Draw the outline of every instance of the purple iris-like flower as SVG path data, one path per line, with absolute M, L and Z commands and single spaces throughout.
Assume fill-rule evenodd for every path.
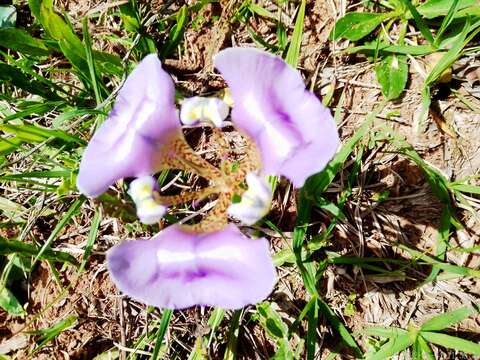
M 271 189 L 265 175 L 285 175 L 297 187 L 302 186 L 307 177 L 322 170 L 335 153 L 339 140 L 335 124 L 329 112 L 312 93 L 306 90 L 300 74 L 278 57 L 258 50 L 237 48 L 222 51 L 215 57 L 215 63 L 229 85 L 233 98 L 232 120 L 234 124 L 246 137 L 247 150 L 244 158 L 236 165 L 223 154 L 218 168 L 207 162 L 191 149 L 181 133 L 181 122 L 188 124 L 211 122 L 219 128 L 228 114 L 228 107 L 223 100 L 199 97 L 183 101 L 180 119 L 175 106 L 175 89 L 171 78 L 163 69 L 156 55 L 148 55 L 131 73 L 120 91 L 111 114 L 95 133 L 83 155 L 77 182 L 80 191 L 89 196 L 98 196 L 117 180 L 126 177 L 137 177 L 130 185 L 129 194 L 137 206 L 137 212 L 142 222 L 149 224 L 157 222 L 171 205 L 204 198 L 216 193 L 218 197 L 213 209 L 200 223 L 192 225 L 171 225 L 149 240 L 127 241 L 110 249 L 107 255 L 108 267 L 115 284 L 127 295 L 155 306 L 170 308 L 183 308 L 196 305 L 209 305 L 235 309 L 260 301 L 270 293 L 275 281 L 275 271 L 265 239 L 251 239 L 245 236 L 233 225 L 227 223 L 227 215 L 231 216 L 251 226 L 268 212 L 272 199 Z M 180 169 L 200 175 L 210 181 L 210 186 L 203 191 L 172 196 L 161 196 L 152 175 L 162 169 Z M 235 195 L 241 195 L 240 202 L 232 203 Z
M 236 127 L 244 132 L 255 141 L 260 150 L 264 175 L 283 175 L 293 182 L 295 187 L 301 187 L 308 177 L 322 170 L 335 153 L 339 143 L 339 137 L 335 124 L 329 110 L 323 106 L 316 96 L 306 89 L 300 73 L 291 67 L 280 58 L 257 49 L 237 48 L 229 48 L 218 53 L 215 58 L 215 66 L 222 74 L 231 90 L 234 103 L 232 119 Z
M 127 177 L 136 177 L 153 174 L 156 169 L 156 159 L 160 154 L 162 147 L 174 133 L 180 131 L 180 127 L 174 101 L 175 92 L 174 85 L 170 77 L 162 68 L 161 64 L 156 55 L 152 54 L 146 57 L 133 71 L 128 77 L 118 95 L 112 111 L 106 120 L 95 133 L 83 155 L 77 180 L 77 187 L 84 194 L 90 196 L 98 196 L 107 190 L 115 181 Z
M 241 308 L 247 304 L 255 303 L 264 298 L 271 292 L 275 281 L 275 272 L 269 253 L 268 244 L 265 239 L 251 239 L 242 234 L 235 225 L 231 224 L 221 231 L 202 234 L 188 232 L 176 225 L 170 226 L 148 241 L 142 240 L 128 241 L 110 249 L 107 255 L 109 269 L 115 283 L 126 293 L 143 302 L 160 307 L 180 309 L 196 305 L 208 305 L 231 309 Z

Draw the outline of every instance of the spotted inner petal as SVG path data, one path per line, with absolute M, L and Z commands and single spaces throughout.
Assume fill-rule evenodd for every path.
M 239 150 L 231 148 L 221 129 L 213 128 L 212 138 L 218 144 L 220 149 L 217 153 L 218 162 L 216 166 L 204 159 L 192 149 L 182 134 L 172 138 L 165 148 L 159 161 L 158 170 L 181 170 L 202 177 L 209 181 L 209 186 L 198 191 L 186 192 L 176 195 L 148 194 L 136 201 L 137 207 L 145 203 L 146 207 L 157 205 L 163 207 L 182 204 L 206 199 L 213 195 L 217 199 L 210 199 L 215 204 L 203 217 L 200 222 L 182 226 L 188 230 L 195 232 L 211 232 L 220 230 L 227 225 L 229 215 L 233 216 L 247 224 L 252 224 L 265 215 L 269 210 L 272 196 L 271 191 L 265 180 L 255 175 L 261 168 L 260 156 L 254 143 L 249 138 L 244 138 L 245 143 L 243 155 L 238 159 L 234 158 L 232 154 Z M 243 201 L 239 204 L 231 204 L 236 195 L 240 196 L 244 195 Z M 244 186 L 246 180 L 248 191 Z M 251 212 L 249 216 L 241 215 Z M 150 186 L 149 191 L 155 189 Z

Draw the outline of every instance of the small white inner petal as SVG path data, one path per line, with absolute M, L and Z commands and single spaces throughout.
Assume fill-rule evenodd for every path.
M 175 251 L 175 252 L 168 250 L 162 249 L 158 249 L 156 254 L 158 262 L 162 264 L 182 263 L 193 262 L 196 257 L 194 253 L 190 251 Z
M 248 173 L 246 178 L 248 189 L 243 194 L 240 202 L 230 205 L 228 209 L 228 214 L 238 219 L 247 225 L 252 225 L 266 215 L 270 211 L 273 195 L 270 186 L 266 179 L 258 176 L 252 173 Z
M 281 158 L 286 158 L 290 153 L 293 149 L 295 145 L 283 134 L 283 132 L 278 130 L 266 117 L 262 110 L 262 107 L 259 101 L 254 95 L 253 93 L 248 93 L 245 97 L 243 101 L 245 110 L 257 121 L 261 124 L 267 136 L 270 139 L 269 144 L 275 148 L 275 152 L 279 154 Z
M 228 115 L 229 111 L 229 107 L 225 102 L 217 98 L 197 97 L 193 97 L 185 100 L 182 104 L 180 114 L 180 119 L 183 124 L 187 125 L 191 125 L 197 122 L 212 123 L 217 127 L 222 127 L 224 121 Z
M 130 185 L 129 194 L 137 207 L 137 214 L 141 221 L 146 224 L 154 224 L 162 218 L 166 211 L 166 207 L 156 202 L 154 198 L 154 191 L 155 179 L 150 176 L 146 176 L 135 179 Z

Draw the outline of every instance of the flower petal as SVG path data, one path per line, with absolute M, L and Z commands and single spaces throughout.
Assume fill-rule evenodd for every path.
M 97 196 L 106 191 L 111 184 L 124 177 L 138 176 L 151 174 L 155 169 L 155 158 L 161 147 L 175 132 L 180 131 L 180 125 L 174 103 L 175 90 L 171 77 L 163 70 L 160 62 L 154 53 L 144 58 L 136 67 L 128 77 L 118 94 L 114 107 L 106 121 L 99 128 L 90 141 L 83 155 L 77 180 L 77 186 L 82 193 L 89 196 Z
M 240 203 L 235 203 L 229 206 L 228 210 L 228 214 L 248 225 L 252 225 L 265 216 L 270 210 L 273 196 L 272 189 L 270 185 L 265 178 L 254 174 L 255 173 L 247 173 L 246 180 L 249 189 L 243 193 Z
M 137 240 L 125 242 L 110 249 L 107 254 L 108 266 L 114 282 L 124 293 L 138 300 L 157 307 L 179 309 L 197 305 L 205 305 L 216 306 L 228 309 L 236 309 L 262 300 L 271 292 L 275 281 L 275 270 L 269 253 L 268 244 L 265 239 L 251 239 L 242 234 L 233 224 L 218 232 L 199 234 L 188 232 L 175 224 L 158 233 L 152 240 Z
M 137 211 L 137 215 L 142 223 L 147 224 L 155 224 L 163 217 L 167 209 L 166 207 L 156 202 L 154 196 L 154 191 L 157 185 L 156 180 L 150 176 L 144 176 L 136 179 L 131 182 L 128 192 L 135 204 Z
M 303 186 L 306 178 L 322 170 L 335 153 L 339 144 L 339 138 L 335 123 L 328 109 L 324 107 L 316 96 L 306 89 L 300 73 L 291 67 L 280 58 L 266 52 L 250 48 L 229 48 L 218 53 L 215 58 L 215 66 L 222 74 L 231 90 L 235 104 L 232 113 L 232 119 L 236 127 L 243 131 L 255 141 L 261 152 L 264 173 L 271 175 L 285 175 L 297 187 Z

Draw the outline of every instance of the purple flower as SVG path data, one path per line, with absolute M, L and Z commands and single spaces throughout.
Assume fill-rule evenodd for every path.
M 125 242 L 110 249 L 107 254 L 108 266 L 115 284 L 125 293 L 142 302 L 163 308 L 179 309 L 197 305 L 208 305 L 231 309 L 235 309 L 263 300 L 271 291 L 275 281 L 275 271 L 269 253 L 268 244 L 265 239 L 251 239 L 242 234 L 235 225 L 231 224 L 220 231 L 201 234 L 186 231 L 176 224 L 166 228 L 150 240 L 137 240 Z
M 219 166 L 215 167 L 193 151 L 183 136 L 180 125 L 210 122 L 217 127 L 212 133 L 218 137 L 232 102 L 213 98 L 197 97 L 183 100 L 180 117 L 175 107 L 174 84 L 155 55 L 148 55 L 128 77 L 117 98 L 112 112 L 93 137 L 83 155 L 77 182 L 80 192 L 90 196 L 98 196 L 117 180 L 126 177 L 134 177 L 128 193 L 137 206 L 137 213 L 141 221 L 147 224 L 155 223 L 165 214 L 168 206 L 200 200 L 217 193 L 213 209 L 194 225 L 171 225 L 149 240 L 127 241 L 110 249 L 107 255 L 108 265 L 113 280 L 124 293 L 152 305 L 170 308 L 183 308 L 196 305 L 208 305 L 234 309 L 260 301 L 269 294 L 275 281 L 275 271 L 265 239 L 253 240 L 243 235 L 234 225 L 228 224 L 229 215 L 251 226 L 269 212 L 272 199 L 271 187 L 266 180 L 267 175 L 285 175 L 297 187 L 302 186 L 307 177 L 322 170 L 334 154 L 340 142 L 335 124 L 330 114 L 313 93 L 306 90 L 301 75 L 280 58 L 258 50 L 237 48 L 221 51 L 214 60 L 230 88 L 233 99 L 232 122 L 245 136 L 245 154 L 238 160 L 229 160 L 229 142 L 220 139 Z M 204 190 L 172 196 L 160 196 L 153 174 L 164 169 L 178 169 L 199 175 L 211 184 Z
M 323 106 L 316 96 L 306 89 L 300 73 L 291 67 L 280 58 L 260 50 L 244 48 L 229 48 L 218 53 L 215 58 L 215 66 L 222 74 L 231 90 L 234 103 L 232 118 L 234 125 L 254 140 L 260 151 L 263 165 L 262 172 L 267 175 L 283 175 L 293 182 L 295 187 L 301 187 L 308 177 L 322 170 L 335 153 L 339 143 L 338 132 L 329 110 Z
M 161 153 L 163 145 L 167 143 L 170 138 L 180 132 L 180 127 L 174 101 L 175 95 L 175 89 L 171 78 L 162 68 L 157 56 L 153 54 L 147 56 L 133 71 L 128 77 L 118 95 L 112 111 L 109 116 L 96 131 L 83 155 L 77 180 L 77 188 L 84 194 L 90 196 L 98 196 L 107 190 L 115 181 L 127 177 L 135 177 L 149 175 L 157 171 L 157 158 Z

